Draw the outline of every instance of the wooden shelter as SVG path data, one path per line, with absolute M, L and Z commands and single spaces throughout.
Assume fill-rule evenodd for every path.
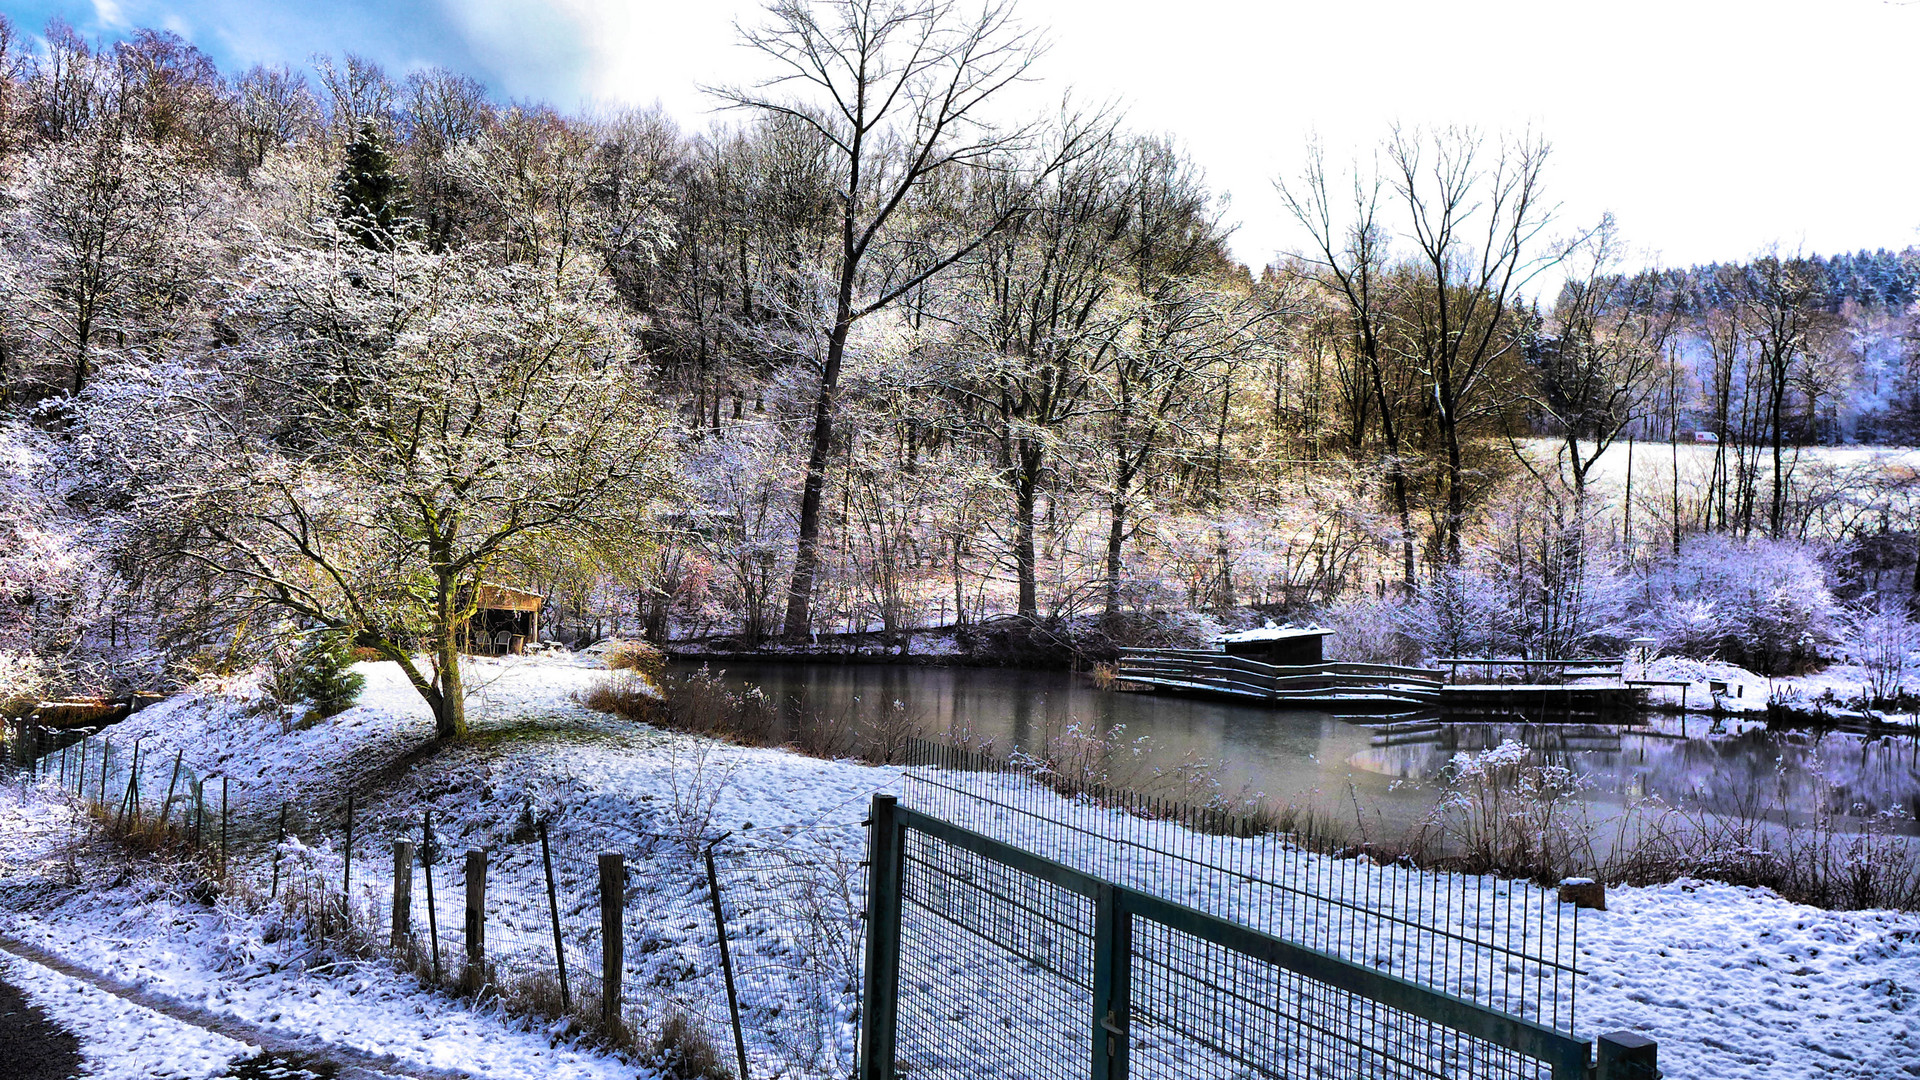
M 1227 655 L 1271 665 L 1292 666 L 1321 664 L 1324 660 L 1323 639 L 1333 631 L 1316 627 L 1270 626 L 1263 628 L 1224 634 L 1215 639 Z
M 520 654 L 528 644 L 539 641 L 539 615 L 543 602 L 541 594 L 493 583 L 482 582 L 477 587 L 474 597 L 474 611 L 467 624 L 464 651 L 486 655 Z

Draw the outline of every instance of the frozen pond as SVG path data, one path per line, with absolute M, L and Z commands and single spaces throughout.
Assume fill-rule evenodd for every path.
M 1419 818 L 1434 802 L 1443 767 L 1458 751 L 1486 749 L 1508 738 L 1523 741 L 1589 779 L 1586 800 L 1595 819 L 1611 818 L 1629 801 L 1649 796 L 1732 815 L 1774 817 L 1783 806 L 1799 818 L 1824 808 L 1853 818 L 1894 809 L 1906 815 L 1908 832 L 1920 810 L 1920 740 L 1846 734 L 1753 730 L 1735 734 L 1708 734 L 1709 720 L 1693 716 L 1683 739 L 1677 721 L 1663 718 L 1657 730 L 1601 725 L 1539 725 L 1459 722 L 1390 728 L 1312 711 L 1281 711 L 1209 700 L 1101 691 L 1079 675 L 1052 671 L 767 662 L 721 664 L 730 683 L 757 685 L 785 709 L 812 708 L 830 717 L 872 717 L 898 700 L 929 735 L 961 734 L 1038 752 L 1075 724 L 1085 731 L 1124 725 L 1127 740 L 1147 738 L 1147 749 L 1138 762 L 1116 763 L 1113 771 L 1167 769 L 1193 757 L 1219 763 L 1226 786 L 1264 792 L 1273 802 L 1309 806 L 1353 824 L 1356 814 L 1387 834 Z

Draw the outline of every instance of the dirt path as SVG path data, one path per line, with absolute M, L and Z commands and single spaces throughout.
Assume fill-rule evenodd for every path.
M 486 1080 L 476 1074 L 402 1064 L 388 1055 L 377 1055 L 234 1019 L 126 984 L 71 963 L 43 949 L 0 935 L 0 951 L 64 974 L 145 1009 L 264 1050 L 268 1056 L 284 1056 L 306 1065 L 310 1075 L 335 1077 L 339 1080 Z M 11 1048 L 14 1001 L 18 1001 L 30 1014 L 38 1014 L 10 987 L 0 982 L 0 1061 L 21 1062 Z M 79 1057 L 76 1049 L 71 1069 L 30 1075 L 24 1080 L 65 1080 L 77 1070 Z M 31 1018 L 22 1023 L 19 1038 L 36 1038 L 36 1029 Z M 235 1076 L 249 1075 L 246 1062 L 237 1062 Z M 64 1035 L 64 1030 L 49 1022 L 45 1025 Z M 57 1040 L 44 1044 L 57 1052 Z M 65 1038 L 77 1048 L 71 1034 Z M 23 1060 L 35 1060 L 31 1051 Z
M 48 1017 L 45 1012 L 27 1002 L 21 990 L 0 980 L 0 1060 L 8 1063 L 9 1074 L 19 1080 L 68 1080 L 79 1072 L 82 1062 L 78 1041 L 74 1035 Z

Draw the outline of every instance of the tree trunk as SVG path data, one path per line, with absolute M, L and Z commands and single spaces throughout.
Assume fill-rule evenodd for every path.
M 464 709 L 464 692 L 461 674 L 457 621 L 456 584 L 444 578 L 439 584 L 439 595 L 437 599 L 435 657 L 439 687 L 439 701 L 433 702 L 437 737 L 445 739 L 464 736 L 468 730 Z
M 1462 562 L 1462 534 L 1465 517 L 1465 503 L 1463 483 L 1463 461 L 1458 429 L 1449 409 L 1441 418 L 1445 433 L 1447 455 L 1448 483 L 1447 508 L 1445 522 L 1444 548 L 1449 565 L 1456 567 Z
M 835 323 L 830 337 L 827 356 L 815 401 L 814 421 L 802 496 L 795 561 L 789 590 L 784 623 L 784 635 L 791 641 L 805 641 L 811 630 L 811 604 L 817 569 L 821 510 L 829 457 L 831 450 L 838 381 L 846 342 L 852 323 L 852 278 L 843 274 Z
M 1769 530 L 1771 538 L 1778 540 L 1783 537 L 1785 502 L 1786 478 L 1783 466 L 1783 401 L 1786 391 L 1784 364 L 1776 363 L 1776 371 L 1771 390 L 1770 414 L 1772 465 L 1772 486 L 1769 519 Z
M 1018 583 L 1018 614 L 1030 619 L 1038 619 L 1035 510 L 1041 462 L 1041 453 L 1023 440 L 1016 450 L 1016 469 L 1014 477 L 1016 508 L 1015 560 Z

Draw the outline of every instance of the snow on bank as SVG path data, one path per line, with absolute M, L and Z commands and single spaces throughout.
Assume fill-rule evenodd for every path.
M 1674 656 L 1656 658 L 1646 666 L 1644 679 L 1686 683 L 1684 697 L 1680 686 L 1658 686 L 1650 688 L 1649 700 L 1656 705 L 1679 708 L 1683 702 L 1689 711 L 1715 710 L 1730 713 L 1764 713 L 1773 687 L 1772 680 L 1732 664 L 1714 660 L 1706 661 Z
M 1578 1014 L 1582 1034 L 1629 1030 L 1657 1040 L 1662 1074 L 1674 1080 L 1793 1080 L 1819 1078 L 1874 1080 L 1920 1076 L 1920 914 L 1879 911 L 1827 911 L 1788 902 L 1769 891 L 1707 882 L 1681 881 L 1653 887 L 1609 889 L 1606 911 L 1581 913 Z
M 1657 1038 L 1666 1075 L 1677 1077 L 1919 1077 L 1920 914 L 1884 912 L 1829 912 L 1790 903 L 1764 891 L 1691 881 L 1608 893 L 1609 911 L 1580 918 L 1578 1030 L 1584 1035 L 1627 1028 Z M 872 791 L 894 785 L 898 771 L 710 743 L 586 713 L 571 697 L 599 671 L 558 658 L 501 663 L 477 724 L 552 723 L 544 737 L 458 746 L 416 765 L 404 785 L 365 812 L 401 822 L 428 805 L 461 842 L 499 846 L 489 885 L 502 891 L 501 918 L 515 936 L 539 937 L 543 899 L 539 866 L 503 840 L 528 802 L 555 813 L 555 826 L 577 850 L 629 846 L 634 831 L 733 831 L 732 843 L 798 845 L 825 857 L 857 858 L 864 839 L 858 824 Z M 7 930 L 79 961 L 234 1015 L 292 1025 L 424 1064 L 501 1060 L 486 1075 L 604 1076 L 605 1059 L 567 1059 L 544 1038 L 465 1012 L 375 965 L 312 972 L 291 941 L 268 943 L 247 919 L 193 905 L 161 886 L 134 884 L 14 915 Z M 426 737 L 425 713 L 398 679 L 369 664 L 370 692 L 359 707 L 311 731 L 282 734 L 278 724 L 211 697 L 175 705 L 169 723 L 150 726 L 150 738 L 295 774 L 346 773 L 394 745 L 415 746 Z M 57 858 L 57 808 L 30 803 L 0 811 L 0 863 Z M 755 950 L 762 930 L 772 947 L 797 926 L 801 914 L 730 894 L 754 929 L 736 947 Z M 1153 870 L 1114 865 L 1116 877 Z
M 230 1062 L 255 1052 L 254 1047 L 134 1004 L 87 983 L 24 959 L 0 955 L 0 976 L 21 989 L 29 1002 L 44 1010 L 52 1020 L 73 1033 L 80 1042 L 86 1077 L 141 1077 L 156 1080 L 198 1080 L 225 1075 Z
M 269 920 L 231 905 L 199 903 L 177 882 L 140 874 L 117 884 L 117 859 L 78 860 L 85 887 L 62 887 L 67 868 L 47 857 L 62 854 L 78 827 L 72 812 L 36 790 L 9 789 L 0 801 L 0 860 L 10 895 L 36 897 L 0 910 L 0 932 L 124 984 L 313 1045 L 317 1053 L 336 1046 L 392 1060 L 404 1067 L 450 1071 L 501 1080 L 632 1080 L 633 1066 L 571 1045 L 494 1013 L 472 1011 L 376 961 L 354 962 L 317 955 L 299 938 L 281 935 Z M 30 971 L 20 985 L 79 1035 L 98 1076 L 203 1076 L 243 1050 L 241 1044 L 164 1017 L 53 972 L 23 964 Z M 170 1063 L 180 1071 L 155 1071 Z
M 100 742 L 110 741 L 118 754 L 138 743 L 148 761 L 169 759 L 177 750 L 193 775 L 225 775 L 233 778 L 236 807 L 271 805 L 329 789 L 337 791 L 433 739 L 433 719 L 425 702 L 393 662 L 354 664 L 367 683 L 355 706 L 303 729 L 290 728 L 262 686 L 258 670 L 223 680 L 209 680 L 137 713 L 91 739 L 94 755 Z M 469 657 L 462 662 L 470 724 L 476 727 L 589 717 L 575 697 L 609 675 L 597 659 L 561 653 L 518 657 Z
M 1724 661 L 1705 661 L 1672 656 L 1655 659 L 1645 669 L 1644 679 L 1686 683 L 1684 695 L 1680 686 L 1649 687 L 1649 701 L 1657 706 L 1677 711 L 1683 705 L 1690 712 L 1716 711 L 1736 717 L 1728 731 L 1736 731 L 1752 725 L 1744 723 L 1738 717 L 1756 718 L 1766 713 L 1770 700 L 1803 711 L 1821 711 L 1837 719 L 1871 720 L 1894 726 L 1920 726 L 1920 715 L 1863 711 L 1852 704 L 1867 694 L 1871 676 L 1861 665 L 1835 663 L 1815 672 L 1795 676 L 1767 677 Z

